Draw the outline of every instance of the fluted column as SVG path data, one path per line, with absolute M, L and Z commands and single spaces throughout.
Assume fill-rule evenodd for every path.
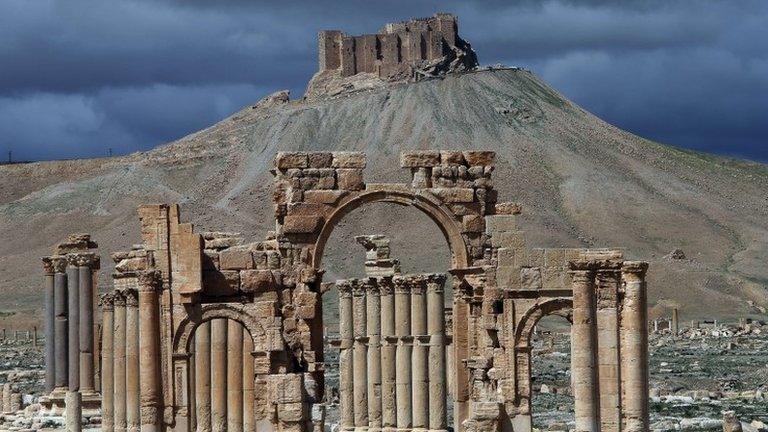
M 80 345 L 79 341 L 80 311 L 79 299 L 80 295 L 78 263 L 80 255 L 74 254 L 67 255 L 68 264 L 66 269 L 68 285 L 68 387 L 70 391 L 78 391 L 80 388 L 80 379 L 79 353 Z
M 43 290 L 44 316 L 45 352 L 45 392 L 49 393 L 55 388 L 55 338 L 54 334 L 55 322 L 55 311 L 54 282 L 55 276 L 54 267 L 50 257 L 43 258 L 44 281 Z
M 427 311 L 428 316 L 427 329 L 430 338 L 429 345 L 429 430 L 433 432 L 442 432 L 447 430 L 447 407 L 446 403 L 447 394 L 446 383 L 447 379 L 446 366 L 445 320 L 444 313 L 445 306 L 444 293 L 445 275 L 435 274 L 428 277 L 427 284 Z
M 575 422 L 576 432 L 598 432 L 600 423 L 599 413 L 598 372 L 596 361 L 597 342 L 596 337 L 595 292 L 595 275 L 594 264 L 590 261 L 572 261 L 571 266 L 573 297 L 572 355 L 572 373 L 573 391 L 575 403 Z
M 256 428 L 255 407 L 254 408 L 255 398 L 255 388 L 254 359 L 253 355 L 254 347 L 253 340 L 249 332 L 244 329 L 243 334 L 242 362 L 243 398 L 242 406 L 243 414 L 243 432 L 255 432 Z
M 366 289 L 364 284 L 357 280 L 352 280 L 353 297 L 352 301 L 353 309 L 353 326 L 354 334 L 353 357 L 353 383 L 355 426 L 355 431 L 362 431 L 367 430 L 369 421 L 368 410 L 368 391 L 367 376 L 368 372 L 367 363 L 367 324 Z
M 340 423 L 342 430 L 347 431 L 354 430 L 355 421 L 354 410 L 354 391 L 353 384 L 354 378 L 353 355 L 354 333 L 352 295 L 352 286 L 350 282 L 341 280 L 336 283 L 339 294 L 339 330 L 340 344 L 339 365 Z
M 198 326 L 194 333 L 195 347 L 195 389 L 196 423 L 198 432 L 204 432 L 211 431 L 211 325 L 210 321 L 206 321 Z
M 226 431 L 227 423 L 227 342 L 228 332 L 227 319 L 215 319 L 211 321 L 211 423 L 212 431 L 217 432 L 221 432 Z
M 391 277 L 378 279 L 378 284 L 380 293 L 381 315 L 381 338 L 383 344 L 381 348 L 381 389 L 382 411 L 382 428 L 391 429 L 397 427 L 396 382 L 396 352 L 397 340 L 395 336 L 395 316 L 394 285 Z
M 597 353 L 599 385 L 601 432 L 619 432 L 621 423 L 620 404 L 620 385 L 618 309 L 618 296 L 620 277 L 619 263 L 608 262 L 605 267 L 597 270 L 597 309 L 596 313 L 598 349 Z
M 102 313 L 102 325 L 101 372 L 102 376 L 101 383 L 102 405 L 102 430 L 106 432 L 112 432 L 114 429 L 114 384 L 113 352 L 114 340 L 114 295 L 111 293 L 107 293 L 100 296 L 100 302 Z
M 139 345 L 139 329 L 138 290 L 130 288 L 124 291 L 126 302 L 126 324 L 125 328 L 126 336 L 125 362 L 126 390 L 126 427 L 129 432 L 136 432 L 140 430 L 140 387 L 139 376 L 140 372 Z
M 243 367 L 242 362 L 243 358 L 242 351 L 243 327 L 239 322 L 232 320 L 228 320 L 227 365 L 227 390 L 228 400 L 227 405 L 228 409 L 227 414 L 227 428 L 228 432 L 242 432 L 243 416 Z
M 397 422 L 397 429 L 412 429 L 412 400 L 411 351 L 412 347 L 411 326 L 411 304 L 410 285 L 406 278 L 394 277 L 395 287 L 395 334 L 399 338 L 396 353 L 396 388 Z
M 95 393 L 94 368 L 94 358 L 93 354 L 94 340 L 94 308 L 93 301 L 94 291 L 92 273 L 98 262 L 95 254 L 82 254 L 77 257 L 79 288 L 79 367 L 80 387 L 83 394 Z
M 113 365 L 114 364 L 113 375 L 114 425 L 115 432 L 122 432 L 126 431 L 126 336 L 126 299 L 123 291 L 113 291 L 114 313 Z
M 65 272 L 67 264 L 66 257 L 62 256 L 51 257 L 51 261 L 54 269 L 54 308 L 55 316 L 53 345 L 54 343 L 54 383 L 56 388 L 65 389 L 68 385 L 68 375 L 69 373 L 68 364 L 68 289 L 67 276 Z
M 620 334 L 621 352 L 622 398 L 622 432 L 647 432 L 649 428 L 648 350 L 647 319 L 647 299 L 645 277 L 648 266 L 647 262 L 625 262 L 622 268 L 623 288 L 622 308 L 620 320 L 621 330 Z
M 140 359 L 139 363 L 140 375 L 140 423 L 142 432 L 156 432 L 161 430 L 161 379 L 159 295 L 162 288 L 161 274 L 158 270 L 142 271 L 138 275 L 139 286 L 138 295 L 139 313 Z
M 369 431 L 374 432 L 380 431 L 382 427 L 382 396 L 381 391 L 382 377 L 381 354 L 381 300 L 379 286 L 375 279 L 369 279 L 366 283 L 366 308 L 368 347 L 368 356 L 367 360 L 368 372 L 368 401 Z

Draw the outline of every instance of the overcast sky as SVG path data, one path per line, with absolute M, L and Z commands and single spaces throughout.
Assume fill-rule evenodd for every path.
M 473 45 L 482 64 L 500 63 L 529 68 L 582 107 L 622 128 L 663 143 L 768 162 L 768 1 L 531 1 L 384 1 L 377 3 L 366 1 L 151 0 L 0 0 L 0 148 L 3 160 L 11 149 L 16 160 L 105 156 L 111 147 L 115 155 L 148 149 L 200 129 L 275 90 L 287 88 L 298 98 L 316 68 L 316 31 L 335 27 L 352 34 L 373 33 L 384 23 L 446 11 L 459 15 L 461 35 Z

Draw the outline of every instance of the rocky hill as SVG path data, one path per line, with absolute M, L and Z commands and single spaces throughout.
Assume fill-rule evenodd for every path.
M 404 181 L 408 174 L 397 165 L 400 151 L 410 149 L 489 149 L 498 152 L 495 182 L 502 200 L 521 202 L 529 246 L 624 247 L 630 257 L 651 260 L 650 302 L 657 314 L 672 306 L 680 306 L 682 317 L 699 319 L 762 315 L 768 301 L 768 166 L 684 151 L 649 141 L 613 127 L 573 104 L 527 70 L 505 69 L 456 74 L 417 83 L 361 86 L 361 90 L 291 102 L 279 97 L 243 110 L 209 128 L 148 152 L 112 158 L 0 166 L 0 311 L 34 310 L 40 305 L 41 257 L 70 232 L 91 232 L 103 254 L 102 288 L 110 283 L 109 252 L 124 249 L 139 240 L 135 206 L 147 202 L 180 202 L 184 218 L 195 223 L 199 230 L 233 230 L 258 239 L 273 227 L 269 169 L 278 150 L 359 150 L 368 153 L 367 182 Z M 393 254 L 403 262 L 404 271 L 447 269 L 448 249 L 437 228 L 415 210 L 377 204 L 351 215 L 334 233 L 326 260 L 329 278 L 362 274 L 363 251 L 351 237 L 356 234 L 381 233 L 393 237 Z

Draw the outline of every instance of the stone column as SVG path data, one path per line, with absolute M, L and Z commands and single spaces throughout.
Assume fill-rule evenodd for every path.
M 54 387 L 63 389 L 68 386 L 68 315 L 68 289 L 67 276 L 65 272 L 67 261 L 64 256 L 57 256 L 51 258 L 54 269 L 54 310 L 55 314 L 54 333 L 54 337 L 52 341 L 54 345 Z
M 79 314 L 80 310 L 79 299 L 80 295 L 79 284 L 79 276 L 78 265 L 79 255 L 75 254 L 67 255 L 68 264 L 66 269 L 68 285 L 68 387 L 70 391 L 78 391 L 80 388 L 79 351 L 80 347 L 79 338 L 79 329 L 80 323 Z
M 648 432 L 649 426 L 648 350 L 647 319 L 647 302 L 645 276 L 649 263 L 641 262 L 625 262 L 622 271 L 624 293 L 620 320 L 621 324 L 620 340 L 621 346 L 622 402 L 622 432 Z
M 125 354 L 126 406 L 126 427 L 129 432 L 136 432 L 140 430 L 140 387 L 139 328 L 138 293 L 136 289 L 130 288 L 124 291 L 126 302 L 126 323 L 125 330 L 126 334 L 125 338 L 126 342 Z
M 102 430 L 106 432 L 110 432 L 114 431 L 114 373 L 113 365 L 114 323 L 114 295 L 111 293 L 107 293 L 100 296 L 100 303 L 102 311 L 102 330 L 101 369 L 102 377 L 101 382 L 102 404 Z
M 339 294 L 339 317 L 340 347 L 339 364 L 340 372 L 339 383 L 340 405 L 340 424 L 343 431 L 350 431 L 354 430 L 355 421 L 354 410 L 354 394 L 353 383 L 354 379 L 353 356 L 354 333 L 352 297 L 352 286 L 350 281 L 343 281 L 339 280 L 336 284 Z
M 78 391 L 67 391 L 65 396 L 66 422 L 66 428 L 67 432 L 80 432 L 82 429 L 82 402 L 81 393 Z
M 255 432 L 256 428 L 255 407 L 254 408 L 255 398 L 255 384 L 254 361 L 253 353 L 254 349 L 253 339 L 248 331 L 244 329 L 243 334 L 242 363 L 243 377 L 243 401 L 242 405 L 243 415 L 243 432 Z
M 84 394 L 95 393 L 94 370 L 94 358 L 93 354 L 94 340 L 94 310 L 93 299 L 94 295 L 92 273 L 93 270 L 96 266 L 96 258 L 95 254 L 82 254 L 77 257 L 79 288 L 79 366 L 80 388 Z
M 113 363 L 114 410 L 114 428 L 115 432 L 122 432 L 126 431 L 126 337 L 126 299 L 123 291 L 113 291 L 114 315 Z
M 43 258 L 44 280 L 43 292 L 44 314 L 45 356 L 45 385 L 44 392 L 49 393 L 55 388 L 55 346 L 54 342 L 55 314 L 54 285 L 55 274 L 53 264 L 50 257 Z
M 399 338 L 396 353 L 396 389 L 397 423 L 397 429 L 412 429 L 412 398 L 411 353 L 412 349 L 411 324 L 411 287 L 409 281 L 402 277 L 395 277 L 393 280 L 395 284 L 395 334 Z
M 428 362 L 429 350 L 427 335 L 427 313 L 426 276 L 413 277 L 413 283 L 411 291 L 411 333 L 414 338 L 414 344 L 412 350 L 412 395 L 413 425 L 414 429 L 427 429 L 429 422 L 429 389 L 428 372 L 429 366 Z
M 195 391 L 196 423 L 198 432 L 205 432 L 211 430 L 211 328 L 210 320 L 199 325 L 195 331 L 194 335 L 195 345 Z
M 367 430 L 369 421 L 368 408 L 368 388 L 367 377 L 368 373 L 367 360 L 367 348 L 366 289 L 365 284 L 358 280 L 353 280 L 352 286 L 353 294 L 352 304 L 353 306 L 353 328 L 354 334 L 353 357 L 353 383 L 355 426 L 355 431 L 362 431 Z
M 573 297 L 572 354 L 572 373 L 573 391 L 575 403 L 575 424 L 576 432 L 598 432 L 600 427 L 598 380 L 598 371 L 596 361 L 597 342 L 596 338 L 595 291 L 595 276 L 594 263 L 590 261 L 571 261 L 571 269 Z
M 621 423 L 620 404 L 620 387 L 618 309 L 618 297 L 621 274 L 619 269 L 620 263 L 608 262 L 608 268 L 602 268 L 597 271 L 597 309 L 596 316 L 597 322 L 598 358 L 598 368 L 600 403 L 601 432 L 619 432 Z
M 446 384 L 447 380 L 446 367 L 445 321 L 444 312 L 445 307 L 444 290 L 445 276 L 440 274 L 433 274 L 427 278 L 427 332 L 430 338 L 429 347 L 429 430 L 435 432 L 442 432 L 447 430 L 447 393 Z
M 162 378 L 161 373 L 160 338 L 160 314 L 159 295 L 162 288 L 161 274 L 158 270 L 142 271 L 138 275 L 139 286 L 138 299 L 139 306 L 140 374 L 140 431 L 145 432 L 158 432 L 162 429 L 161 412 L 161 392 L 160 387 Z
M 672 334 L 676 336 L 679 335 L 679 315 L 678 310 L 677 308 L 673 308 L 672 315 L 671 326 Z
M 367 359 L 368 373 L 368 387 L 367 391 L 368 395 L 368 411 L 369 421 L 368 425 L 371 432 L 380 431 L 382 427 L 382 397 L 381 392 L 382 376 L 381 353 L 381 298 L 378 284 L 375 279 L 370 279 L 365 283 L 366 293 L 366 308 L 368 347 Z
M 243 326 L 239 322 L 232 320 L 228 320 L 227 365 L 227 392 L 228 398 L 227 405 L 228 409 L 227 414 L 227 428 L 228 432 L 242 432 L 243 428 L 243 367 L 242 363 L 243 357 L 242 349 L 243 345 Z
M 381 349 L 381 389 L 382 411 L 382 427 L 390 429 L 395 428 L 397 423 L 396 388 L 396 357 L 395 316 L 394 287 L 392 278 L 379 278 L 378 282 L 380 294 L 381 314 L 381 338 L 383 342 Z
M 228 334 L 227 319 L 215 319 L 211 321 L 211 430 L 215 432 L 226 432 L 227 422 L 227 340 Z

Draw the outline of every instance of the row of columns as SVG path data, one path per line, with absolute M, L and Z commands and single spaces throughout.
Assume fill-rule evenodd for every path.
M 416 429 L 442 431 L 447 429 L 446 380 L 446 344 L 444 314 L 444 275 L 433 274 L 414 276 L 400 276 L 338 281 L 340 324 L 340 394 L 342 430 L 377 430 L 391 428 L 402 430 Z
M 194 411 L 195 431 L 207 431 L 250 432 L 256 430 L 254 379 L 253 340 L 240 322 L 226 319 L 215 319 L 201 324 L 195 331 L 192 343 L 194 347 L 193 366 L 194 373 L 193 378 Z
M 75 391 L 91 394 L 95 393 L 94 360 L 94 286 L 93 273 L 99 266 L 99 257 L 93 253 L 72 253 L 74 254 L 52 256 L 43 258 L 44 280 L 43 292 L 44 304 L 44 328 L 46 340 L 45 355 L 45 391 L 50 392 L 55 389 Z
M 648 414 L 648 379 L 647 306 L 645 275 L 648 264 L 643 262 L 625 262 L 619 266 L 604 265 L 595 261 L 576 261 L 571 263 L 573 299 L 572 352 L 572 378 L 575 407 L 576 432 L 616 431 L 631 432 L 647 431 L 649 419 Z
M 139 272 L 131 277 L 136 281 L 132 287 L 117 290 L 100 296 L 103 316 L 101 361 L 102 413 L 102 429 L 106 431 L 145 431 L 152 432 L 161 430 L 161 375 L 159 305 L 159 294 L 163 286 L 159 271 L 152 270 Z

